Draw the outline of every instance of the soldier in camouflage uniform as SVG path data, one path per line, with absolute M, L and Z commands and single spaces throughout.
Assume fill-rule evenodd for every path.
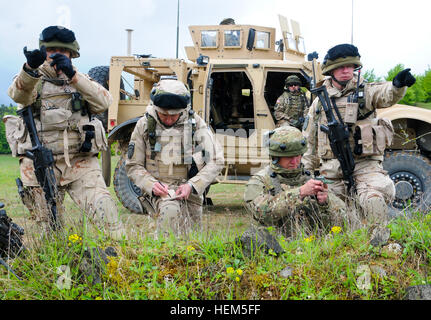
M 294 75 L 288 76 L 285 81 L 285 85 L 283 94 L 277 99 L 276 104 L 274 110 L 274 114 L 276 121 L 276 127 L 280 127 L 282 125 L 288 125 L 293 126 L 301 130 L 304 122 L 305 117 L 308 112 L 308 103 L 307 99 L 302 91 L 300 90 L 301 82 L 300 78 Z
M 152 88 L 151 97 L 151 103 L 147 108 L 147 112 L 137 123 L 130 140 L 126 168 L 127 175 L 142 192 L 141 202 L 151 216 L 156 220 L 157 234 L 173 232 L 177 236 L 185 235 L 195 227 L 199 227 L 201 222 L 203 198 L 203 193 L 221 171 L 224 160 L 223 151 L 217 143 L 214 135 L 207 126 L 202 118 L 195 114 L 191 109 L 189 92 L 182 82 L 175 80 L 162 80 Z
M 327 125 L 326 116 L 318 98 L 315 99 L 305 120 L 303 132 L 307 139 L 309 147 L 303 158 L 303 162 L 305 169 L 310 171 L 319 170 L 322 175 L 334 182 L 329 189 L 343 199 L 353 199 L 359 210 L 349 210 L 352 228 L 360 227 L 366 224 L 386 224 L 388 209 L 387 204 L 393 200 L 395 193 L 395 187 L 387 172 L 383 170 L 382 163 L 385 148 L 391 145 L 393 136 L 393 127 L 390 121 L 386 119 L 378 119 L 376 115 L 376 108 L 384 108 L 389 107 L 398 102 L 405 94 L 408 86 L 414 85 L 415 79 L 407 69 L 399 73 L 392 82 L 368 83 L 361 77 L 354 74 L 354 70 L 362 67 L 358 50 L 355 46 L 348 44 L 342 44 L 329 49 L 322 66 L 322 73 L 327 76 L 322 84 L 327 88 L 329 98 L 333 99 L 340 112 L 343 122 L 349 126 L 350 136 L 350 143 L 355 163 L 355 169 L 353 175 L 357 192 L 351 197 L 347 192 L 339 162 L 332 152 L 327 134 L 321 130 L 321 124 Z
M 79 46 L 72 31 L 64 27 L 52 26 L 42 30 L 39 43 L 40 48 L 32 51 L 24 50 L 27 61 L 9 88 L 8 94 L 18 104 L 18 110 L 24 106 L 32 105 L 37 131 L 42 144 L 54 153 L 54 171 L 59 192 L 57 201 L 59 209 L 59 222 L 62 222 L 62 204 L 66 191 L 80 209 L 101 229 L 106 231 L 113 239 L 121 239 L 125 233 L 114 201 L 111 197 L 104 181 L 97 157 L 99 151 L 107 149 L 107 142 L 102 123 L 92 115 L 104 112 L 112 102 L 111 94 L 102 86 L 77 70 L 70 59 L 79 57 Z M 25 151 L 31 149 L 31 141 L 22 119 L 13 116 L 5 118 L 8 141 L 14 156 L 19 156 L 21 178 L 25 188 L 22 200 L 44 232 L 50 232 L 50 213 L 34 172 L 33 161 L 25 156 Z
M 299 129 L 289 126 L 283 126 L 269 133 L 269 154 L 272 159 L 272 163 L 252 177 L 247 184 L 244 196 L 246 207 L 252 214 L 254 219 L 264 226 L 277 226 L 288 236 L 295 236 L 301 231 L 310 234 L 326 233 L 334 226 L 343 226 L 343 222 L 345 203 L 328 190 L 327 185 L 321 181 L 312 179 L 310 175 L 304 171 L 300 164 L 302 155 L 307 149 L 306 141 Z

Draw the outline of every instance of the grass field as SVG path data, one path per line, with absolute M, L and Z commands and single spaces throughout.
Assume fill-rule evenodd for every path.
M 194 234 L 188 239 L 163 238 L 155 239 L 152 235 L 152 223 L 148 216 L 131 214 L 118 203 L 121 218 L 128 230 L 129 240 L 120 242 L 113 241 L 93 232 L 90 227 L 80 222 L 84 217 L 68 197 L 65 201 L 66 211 L 71 218 L 71 225 L 57 236 L 43 241 L 34 229 L 34 225 L 16 192 L 15 179 L 19 175 L 18 160 L 9 156 L 0 156 L 0 201 L 5 203 L 8 214 L 26 230 L 25 240 L 28 250 L 17 258 L 7 261 L 22 279 L 22 283 L 4 268 L 0 267 L 0 300 L 31 299 L 41 300 L 86 299 L 94 300 L 141 299 L 319 299 L 343 300 L 360 299 L 382 299 L 386 300 L 403 299 L 409 286 L 430 284 L 428 276 L 431 271 L 431 215 L 416 214 L 411 220 L 400 218 L 388 225 L 392 231 L 389 246 L 375 247 L 371 245 L 367 230 L 333 232 L 322 238 L 307 237 L 287 238 L 279 236 L 279 241 L 285 252 L 277 257 L 272 253 L 255 252 L 250 258 L 233 240 L 252 223 L 242 206 L 243 186 L 231 185 L 213 185 L 209 194 L 215 205 L 204 210 L 203 231 Z M 119 256 L 110 259 L 100 277 L 100 282 L 95 282 L 95 274 L 84 274 L 81 268 L 85 249 L 114 247 Z M 290 268 L 290 275 L 283 277 L 281 271 Z M 400 251 L 390 251 L 391 246 L 400 246 Z M 115 193 L 111 184 L 110 191 L 115 199 Z M 65 267 L 69 273 L 62 273 Z

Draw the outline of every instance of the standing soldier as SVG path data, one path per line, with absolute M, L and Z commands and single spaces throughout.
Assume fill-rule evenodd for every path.
M 312 179 L 310 175 L 304 171 L 300 165 L 302 156 L 307 149 L 307 144 L 305 138 L 299 130 L 290 126 L 282 126 L 269 133 L 269 153 L 272 163 L 252 177 L 247 184 L 244 196 L 246 207 L 252 215 L 261 225 L 281 227 L 282 232 L 287 236 L 295 236 L 301 231 L 309 234 L 326 233 L 334 226 L 343 226 L 343 222 L 345 203 L 329 191 L 326 184 L 319 180 Z
M 200 226 L 202 213 L 203 195 L 206 189 L 215 179 L 220 172 L 224 161 L 223 152 L 216 143 L 215 136 L 208 128 L 203 119 L 193 112 L 190 103 L 190 93 L 182 82 L 177 80 L 162 80 L 152 88 L 151 97 L 151 103 L 147 108 L 147 112 L 137 123 L 130 140 L 126 165 L 126 171 L 128 176 L 136 186 L 140 188 L 143 194 L 141 201 L 148 212 L 156 221 L 158 232 L 166 234 L 172 231 L 176 236 L 185 235 L 196 226 Z
M 341 44 L 330 49 L 325 57 L 322 67 L 322 71 L 326 78 L 323 83 L 327 90 L 330 100 L 335 103 L 343 122 L 349 127 L 350 136 L 349 141 L 355 164 L 353 175 L 356 191 L 353 197 L 359 205 L 360 211 L 351 210 L 360 216 L 350 217 L 353 223 L 358 227 L 366 223 L 372 224 L 376 223 L 385 224 L 388 212 L 387 204 L 393 200 L 395 193 L 395 187 L 387 172 L 383 170 L 382 165 L 384 150 L 391 144 L 393 136 L 393 127 L 390 121 L 386 119 L 378 119 L 376 115 L 376 108 L 384 108 L 389 107 L 398 102 L 404 95 L 408 86 L 414 85 L 415 79 L 407 69 L 399 73 L 392 82 L 368 83 L 360 76 L 360 71 L 357 76 L 353 71 L 362 68 L 359 52 L 355 46 L 348 44 Z M 327 120 L 320 101 L 317 97 L 310 108 L 304 127 L 304 132 L 310 147 L 304 155 L 303 164 L 308 171 L 319 170 L 322 175 L 334 182 L 329 188 L 343 199 L 347 199 L 347 190 L 338 159 L 333 154 L 327 134 L 321 130 L 321 125 L 327 125 Z
M 58 188 L 58 203 L 62 204 L 66 191 L 80 209 L 86 212 L 99 228 L 105 229 L 112 238 L 121 239 L 124 234 L 124 230 L 115 203 L 111 197 L 104 181 L 97 157 L 99 151 L 107 149 L 107 143 L 102 123 L 92 115 L 106 111 L 112 101 L 112 97 L 106 89 L 77 70 L 70 59 L 79 57 L 79 46 L 72 31 L 61 26 L 49 26 L 42 31 L 39 42 L 40 49 L 29 51 L 24 46 L 24 54 L 27 61 L 9 88 L 8 94 L 18 104 L 18 109 L 32 104 L 37 131 L 42 144 L 54 153 L 54 172 Z M 39 185 L 34 172 L 33 161 L 23 155 L 31 148 L 30 138 L 21 119 L 8 118 L 17 125 L 5 124 L 11 131 L 7 133 L 13 154 L 20 157 L 20 173 L 24 189 L 22 200 L 46 233 L 50 231 L 50 212 L 45 201 L 42 189 Z M 58 221 L 61 225 L 61 209 Z
M 288 125 L 293 126 L 301 130 L 304 122 L 305 117 L 308 112 L 308 102 L 306 97 L 304 93 L 300 90 L 301 82 L 300 78 L 296 75 L 292 75 L 286 78 L 285 83 L 284 92 L 277 100 L 274 111 L 274 115 L 276 120 L 276 127 L 280 127 L 282 125 Z

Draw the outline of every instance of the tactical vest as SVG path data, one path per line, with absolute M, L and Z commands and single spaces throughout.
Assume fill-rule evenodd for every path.
M 279 174 L 275 173 L 269 166 L 263 171 L 256 175 L 261 177 L 266 189 L 267 189 L 272 196 L 276 195 L 283 191 L 282 185 L 284 185 L 289 189 L 296 188 L 300 186 L 305 183 L 308 179 L 308 177 L 304 175 L 299 174 L 291 179 L 285 178 Z
M 335 99 L 336 105 L 344 123 L 348 125 L 350 133 L 349 141 L 351 149 L 355 157 L 360 158 L 374 156 L 382 156 L 386 148 L 392 144 L 394 130 L 390 120 L 383 118 L 378 119 L 374 109 L 367 109 L 364 90 L 364 85 L 360 86 L 357 99 L 354 99 L 354 94 Z M 319 100 L 316 110 L 315 121 L 316 121 L 318 140 L 318 153 L 319 157 L 325 160 L 336 159 L 331 149 L 328 135 L 319 128 L 321 124 L 327 124 L 326 115 Z M 334 114 L 338 122 L 337 113 L 333 110 Z
M 283 104 L 288 106 L 288 107 L 287 111 L 285 108 L 285 112 L 291 117 L 295 118 L 296 121 L 299 117 L 304 117 L 304 112 L 307 102 L 305 98 L 305 96 L 302 92 L 298 95 L 294 95 L 290 93 L 287 93 L 287 95 L 283 97 Z M 299 109 L 298 107 L 299 104 Z
M 40 134 L 40 138 L 46 147 L 51 149 L 54 154 L 74 154 L 78 153 L 95 154 L 102 150 L 106 150 L 107 144 L 104 128 L 100 120 L 91 117 L 88 113 L 88 103 L 82 99 L 81 95 L 77 90 L 62 79 L 48 79 L 42 78 L 39 85 L 38 96 L 35 103 L 36 110 L 40 110 L 39 118 L 41 127 Z
M 193 150 L 186 150 L 185 145 L 189 145 L 194 148 L 193 138 L 196 128 L 196 122 L 193 110 L 190 110 L 188 120 L 184 125 L 184 129 L 177 129 L 174 127 L 157 132 L 156 128 L 157 122 L 155 118 L 148 113 L 145 114 L 147 121 L 146 140 L 150 142 L 146 147 L 146 168 L 149 173 L 157 179 L 164 181 L 170 184 L 183 183 L 190 177 L 190 168 L 193 162 L 191 158 Z M 188 129 L 186 124 L 190 124 L 191 135 L 191 139 L 190 143 L 184 143 L 184 138 L 187 138 L 189 135 L 183 131 Z

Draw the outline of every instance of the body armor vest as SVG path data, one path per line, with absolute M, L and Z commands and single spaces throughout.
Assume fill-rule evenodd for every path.
M 351 149 L 355 157 L 362 158 L 372 156 L 382 156 L 386 147 L 390 146 L 392 142 L 394 131 L 391 121 L 387 119 L 378 119 L 374 109 L 367 110 L 364 91 L 364 86 L 360 86 L 357 98 L 353 94 L 334 99 L 344 124 L 345 122 L 349 127 L 350 135 L 349 140 Z M 316 112 L 316 125 L 318 129 L 318 153 L 319 157 L 325 160 L 336 159 L 331 149 L 328 135 L 319 129 L 321 124 L 327 124 L 326 115 L 319 100 Z M 333 114 L 336 115 L 335 109 Z
M 187 150 L 191 152 L 186 152 L 187 144 L 193 146 L 193 142 L 185 143 L 183 139 L 187 139 L 187 125 L 191 124 L 191 137 L 193 137 L 196 126 L 196 122 L 194 118 L 194 113 L 190 111 L 188 122 L 183 124 L 175 125 L 171 128 L 160 130 L 156 130 L 157 123 L 153 116 L 147 113 L 147 135 L 146 140 L 150 142 L 146 146 L 146 170 L 158 180 L 171 184 L 180 184 L 185 182 L 188 178 L 190 166 L 192 165 L 192 160 L 186 157 L 192 154 L 192 150 Z

